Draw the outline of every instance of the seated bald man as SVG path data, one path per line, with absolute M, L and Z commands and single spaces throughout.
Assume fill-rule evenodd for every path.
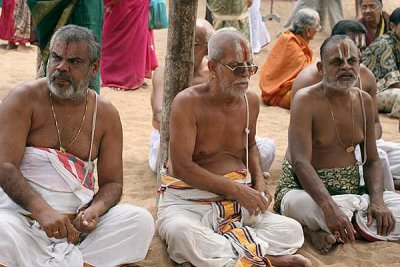
M 152 81 L 153 87 L 151 98 L 151 103 L 153 115 L 152 122 L 154 128 L 151 134 L 149 150 L 149 165 L 152 171 L 156 172 L 156 166 L 159 153 L 160 139 L 160 129 L 162 106 L 162 101 L 164 89 L 164 76 L 165 66 L 161 65 L 154 72 Z M 203 19 L 197 19 L 196 24 L 195 35 L 194 58 L 194 70 L 191 85 L 195 85 L 209 82 L 210 75 L 207 63 L 208 61 L 206 57 L 207 53 L 209 39 L 214 30 L 210 23 Z M 269 138 L 256 136 L 256 140 L 261 158 L 262 169 L 265 175 L 268 176 L 268 171 L 275 157 L 275 144 L 273 140 Z
M 381 139 L 382 132 L 377 105 L 377 100 L 376 96 L 377 92 L 377 87 L 374 74 L 364 65 L 360 63 L 360 71 L 359 78 L 357 81 L 356 86 L 366 92 L 371 96 L 375 110 L 375 128 L 376 144 L 378 149 L 378 153 L 383 168 L 384 186 L 386 190 L 394 191 L 395 189 L 400 190 L 400 144 L 392 142 L 388 142 Z M 365 38 L 366 30 L 364 26 L 359 22 L 352 20 L 342 20 L 336 24 L 332 30 L 331 36 L 336 35 L 347 35 L 355 42 L 360 51 L 364 50 L 366 46 Z M 318 71 L 316 64 L 312 64 L 302 71 L 296 78 L 293 83 L 292 91 L 292 95 L 296 94 L 298 90 L 310 86 L 319 82 L 322 80 L 322 76 Z M 361 155 L 359 148 L 357 146 L 357 156 L 360 160 Z M 365 182 L 362 179 L 361 183 Z
M 0 124 L 3 125 L 0 135 L 0 266 L 113 266 L 140 261 L 145 257 L 154 233 L 154 222 L 149 212 L 142 208 L 126 204 L 117 204 L 121 197 L 123 185 L 122 146 L 122 128 L 118 112 L 111 103 L 88 88 L 90 80 L 95 76 L 99 66 L 100 46 L 93 32 L 88 29 L 74 25 L 59 28 L 50 41 L 50 55 L 47 67 L 47 77 L 25 83 L 12 90 L 0 105 Z M 95 190 L 94 163 L 97 159 L 98 191 Z
M 269 212 L 268 207 L 271 202 L 271 196 L 262 174 L 259 154 L 255 140 L 257 119 L 259 111 L 259 97 L 248 89 L 250 76 L 256 73 L 258 67 L 254 65 L 248 42 L 242 34 L 230 27 L 215 32 L 210 39 L 208 51 L 209 58 L 208 65 L 211 78 L 209 82 L 187 88 L 176 96 L 172 105 L 170 123 L 170 156 L 168 166 L 162 173 L 162 183 L 157 224 L 160 236 L 167 242 L 169 256 L 179 264 L 202 266 L 311 266 L 310 261 L 300 255 L 293 255 L 302 245 L 304 240 L 300 224 L 292 219 Z

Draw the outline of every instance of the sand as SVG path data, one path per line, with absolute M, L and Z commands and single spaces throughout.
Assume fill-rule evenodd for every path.
M 156 193 L 155 177 L 147 165 L 149 136 L 152 129 L 151 120 L 150 96 L 152 88 L 150 80 L 149 86 L 135 91 L 125 92 L 102 88 L 101 94 L 112 102 L 119 111 L 124 131 L 124 189 L 122 202 L 129 203 L 147 208 L 156 217 L 155 201 Z M 385 242 L 370 243 L 358 241 L 353 245 L 348 244 L 339 246 L 327 255 L 322 256 L 312 249 L 311 244 L 307 241 L 298 253 L 310 258 L 314 266 L 400 266 L 400 244 Z M 276 142 L 276 158 L 270 170 L 272 176 L 268 181 L 272 192 L 275 188 L 287 143 L 287 130 L 289 122 L 289 110 L 273 107 L 268 107 L 260 103 L 261 107 L 257 129 L 258 135 L 271 137 Z M 0 50 L 0 99 L 4 98 L 14 87 L 21 83 L 35 78 L 36 50 L 34 46 L 31 52 L 25 53 L 14 51 Z M 140 262 L 139 266 L 175 266 L 169 259 L 164 243 L 156 235 L 153 239 L 149 252 L 145 260 Z M 383 129 L 383 139 L 392 141 L 400 142 L 400 135 L 398 131 L 398 120 L 389 117 L 381 114 L 380 117 Z M 163 63 L 166 52 L 167 30 L 156 30 L 155 35 L 156 48 L 159 61 Z M 280 16 L 282 24 L 289 14 L 295 2 L 281 0 L 274 3 L 274 12 Z M 320 32 L 311 43 L 314 53 L 318 57 L 319 46 L 329 34 L 329 25 L 326 25 L 324 32 Z M 353 19 L 355 15 L 354 0 L 343 0 L 343 7 L 345 19 Z M 281 24 L 274 21 L 267 21 L 266 25 L 274 41 Z M 270 44 L 262 49 L 261 53 L 255 56 L 254 60 L 256 64 L 261 65 L 267 55 Z M 384 0 L 385 10 L 389 12 L 393 11 L 398 4 L 398 0 Z M 251 80 L 250 88 L 259 94 L 258 83 L 259 77 L 257 73 Z M 261 11 L 264 16 L 270 12 L 270 1 L 262 1 Z M 205 0 L 199 0 L 198 17 L 204 17 L 205 10 Z M 5 44 L 3 40 L 0 44 Z

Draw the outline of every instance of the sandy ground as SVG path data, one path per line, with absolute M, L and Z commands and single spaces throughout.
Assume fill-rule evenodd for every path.
M 149 86 L 135 91 L 125 92 L 111 90 L 107 88 L 102 88 L 101 94 L 113 102 L 120 113 L 124 130 L 124 181 L 125 185 L 122 201 L 147 208 L 155 217 L 156 213 L 155 203 L 156 189 L 155 178 L 147 165 L 149 136 L 152 128 L 151 120 L 150 96 L 152 88 L 151 81 Z M 384 242 L 369 243 L 358 240 L 355 245 L 341 245 L 325 256 L 318 255 L 311 247 L 309 241 L 298 251 L 303 255 L 310 258 L 314 266 L 400 266 L 400 244 Z M 262 104 L 258 122 L 258 135 L 271 137 L 276 142 L 276 159 L 270 170 L 272 176 L 268 182 L 272 189 L 275 188 L 287 143 L 287 129 L 289 122 L 289 111 L 275 107 L 268 107 Z M 0 50 L 0 99 L 4 98 L 16 85 L 35 78 L 36 48 L 32 48 L 31 52 L 25 53 L 10 51 Z M 153 240 L 147 258 L 138 264 L 141 266 L 174 266 L 167 254 L 165 245 L 156 234 Z M 383 139 L 400 142 L 400 135 L 397 129 L 399 121 L 380 114 L 383 130 Z M 163 63 L 166 52 L 167 30 L 159 30 L 155 32 L 157 54 L 160 62 Z M 295 2 L 281 0 L 275 2 L 273 11 L 281 17 L 283 24 Z M 314 53 L 318 58 L 318 50 L 321 43 L 329 34 L 329 25 L 326 25 L 324 32 L 318 33 L 316 37 L 311 43 Z M 354 0 L 342 0 L 345 18 L 353 19 L 355 15 Z M 281 25 L 274 21 L 267 21 L 266 23 L 273 40 Z M 257 65 L 261 65 L 267 54 L 270 46 L 266 46 L 254 59 Z M 392 12 L 399 4 L 398 0 L 385 0 L 385 11 Z M 261 12 L 264 16 L 270 12 L 270 1 L 262 1 Z M 199 0 L 198 17 L 204 17 L 205 9 L 205 0 Z M 251 79 L 251 89 L 259 93 L 258 84 L 258 74 Z

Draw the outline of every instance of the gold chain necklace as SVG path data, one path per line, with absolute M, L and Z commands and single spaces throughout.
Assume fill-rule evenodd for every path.
M 353 141 L 354 143 L 353 137 L 354 139 L 354 117 L 353 104 L 353 100 L 350 93 L 351 108 L 352 124 L 352 137 L 351 144 L 350 146 L 346 146 L 343 142 L 340 137 L 336 123 L 331 105 L 329 98 L 324 87 L 324 93 L 328 101 L 330 111 L 331 115 L 334 125 L 337 137 L 342 146 L 344 147 L 346 152 L 348 153 L 352 153 L 355 149 L 354 145 Z
M 61 140 L 60 129 L 59 131 L 58 123 L 55 112 L 53 104 L 52 95 L 51 91 L 49 91 L 50 96 L 50 100 L 53 117 L 54 119 L 57 132 L 59 144 L 60 145 L 59 150 L 60 152 L 65 153 L 66 153 L 77 139 L 82 129 L 83 124 L 86 116 L 88 103 L 88 96 L 89 90 L 86 90 L 85 107 L 85 109 L 80 125 L 77 133 L 71 142 L 68 146 L 64 147 Z

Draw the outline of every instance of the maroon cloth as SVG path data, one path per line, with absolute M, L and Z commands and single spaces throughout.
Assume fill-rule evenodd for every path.
M 2 7 L 2 11 L 0 19 L 0 39 L 1 39 L 14 42 L 13 38 L 15 31 L 14 23 L 15 25 L 14 17 L 15 1 L 13 0 L 3 0 Z
M 102 38 L 102 49 L 100 70 L 101 74 L 102 86 L 112 87 L 116 87 L 127 90 L 132 89 L 136 89 L 144 83 L 144 78 L 151 78 L 151 72 L 156 68 L 158 64 L 155 52 L 153 33 L 148 27 L 149 11 L 149 0 L 124 0 L 114 3 L 110 0 L 105 0 L 105 11 Z

